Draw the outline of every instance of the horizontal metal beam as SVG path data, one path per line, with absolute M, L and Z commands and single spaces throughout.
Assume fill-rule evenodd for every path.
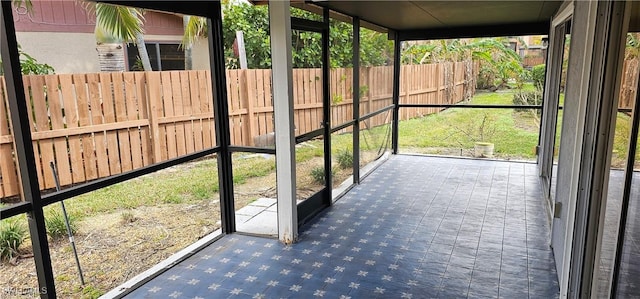
M 355 120 L 352 120 L 347 122 L 332 128 L 330 131 L 332 133 L 333 133 L 340 130 L 344 129 L 355 124 Z
M 109 186 L 151 173 L 187 162 L 210 155 L 214 154 L 220 151 L 219 147 L 199 151 L 188 155 L 187 155 L 144 167 L 138 169 L 115 175 L 95 180 L 91 182 L 76 186 L 71 187 L 62 191 L 44 195 L 42 197 L 43 206 L 49 205 L 57 202 Z
M 229 146 L 229 151 L 233 153 L 234 152 L 247 152 L 252 153 L 271 154 L 275 154 L 276 152 L 275 148 L 265 148 L 257 147 L 237 146 Z
M 0 220 L 8 219 L 9 218 L 14 216 L 32 211 L 32 206 L 30 202 L 20 202 L 20 203 L 8 205 L 0 209 Z
M 535 35 L 548 35 L 550 26 L 550 22 L 537 22 L 533 23 L 505 24 L 499 25 L 477 26 L 434 28 L 419 30 L 398 31 L 400 41 L 415 40 L 423 40 L 446 39 L 462 38 L 485 37 L 512 36 Z
M 476 108 L 499 109 L 532 109 L 541 110 L 543 106 L 539 105 L 498 105 L 476 104 L 464 104 L 460 105 L 450 104 L 398 104 L 399 108 Z
M 359 121 L 362 121 L 375 116 L 379 114 L 383 113 L 392 109 L 396 106 L 392 105 L 391 105 L 381 109 L 364 115 L 359 118 Z
M 295 17 L 291 17 L 291 26 L 292 30 L 310 31 L 315 32 L 322 33 L 325 28 L 323 23 L 322 22 L 305 19 Z
M 319 136 L 323 135 L 324 131 L 324 128 L 321 128 L 295 137 L 295 143 L 298 144 L 304 142 L 305 142 Z

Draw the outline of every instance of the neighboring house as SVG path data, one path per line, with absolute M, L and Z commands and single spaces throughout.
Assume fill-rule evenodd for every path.
M 46 0 L 33 0 L 33 10 L 30 14 L 23 8 L 14 8 L 13 12 L 17 34 L 17 38 L 24 51 L 32 56 L 40 62 L 49 64 L 54 67 L 56 73 L 76 73 L 99 72 L 98 54 L 96 50 L 96 40 L 94 35 L 95 23 L 95 14 L 86 10 L 82 1 Z M 175 70 L 184 69 L 184 50 L 179 46 L 183 33 L 183 15 L 163 13 L 147 10 L 144 15 L 145 42 L 149 53 L 151 63 L 154 70 Z M 205 43 L 194 44 L 194 69 L 208 69 L 208 50 Z M 133 70 L 138 54 L 135 44 L 130 44 L 123 47 L 128 70 Z

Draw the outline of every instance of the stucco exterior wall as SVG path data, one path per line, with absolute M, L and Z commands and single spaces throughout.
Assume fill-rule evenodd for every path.
M 52 32 L 17 32 L 17 38 L 24 51 L 42 63 L 46 63 L 54 67 L 56 73 L 60 74 L 71 73 L 91 73 L 100 71 L 95 38 L 93 33 L 74 33 Z M 145 35 L 145 40 L 149 42 L 164 42 L 179 43 L 182 36 L 172 35 Z M 205 61 L 199 64 L 208 69 L 208 50 L 205 44 L 197 48 L 204 47 L 206 56 Z M 126 51 L 125 46 L 122 51 Z
M 193 70 L 209 70 L 210 68 L 209 55 L 208 40 L 207 38 L 201 38 L 196 41 L 193 45 L 192 49 L 193 65 Z
M 50 64 L 58 74 L 69 73 L 78 73 L 99 72 L 98 56 L 95 47 L 96 43 L 95 38 L 93 33 L 31 32 L 17 32 L 17 39 L 24 51 L 35 58 L 38 62 Z

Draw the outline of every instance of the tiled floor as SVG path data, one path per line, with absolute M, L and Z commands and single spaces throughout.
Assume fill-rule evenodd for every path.
M 626 227 L 624 244 L 618 281 L 617 294 L 618 298 L 636 298 L 640 297 L 640 263 L 640 221 L 637 215 L 640 215 L 640 177 L 638 173 L 634 173 L 631 190 Z M 623 170 L 611 170 L 609 179 L 607 205 L 605 220 L 605 230 L 603 234 L 603 243 L 600 258 L 599 288 L 598 289 L 600 297 L 606 297 L 609 293 L 609 288 L 613 266 L 619 225 L 622 202 L 625 174 Z
M 408 156 L 393 156 L 362 183 L 353 189 L 333 206 L 302 229 L 299 243 L 287 247 L 275 240 L 234 234 L 223 238 L 130 293 L 128 298 L 222 298 L 233 297 L 256 298 L 315 298 L 541 298 L 557 298 L 558 286 L 552 253 L 548 245 L 549 228 L 543 204 L 541 189 L 534 164 Z

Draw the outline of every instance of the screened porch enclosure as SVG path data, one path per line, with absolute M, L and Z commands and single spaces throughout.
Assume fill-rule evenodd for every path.
M 460 2 L 440 1 L 380 1 L 361 4 L 350 1 L 295 2 L 270 0 L 268 13 L 271 56 L 270 83 L 263 79 L 262 107 L 242 104 L 231 108 L 227 99 L 234 98 L 225 87 L 241 82 L 242 72 L 234 77 L 226 74 L 221 2 L 212 1 L 160 2 L 107 0 L 102 2 L 203 17 L 207 25 L 210 76 L 199 77 L 206 93 L 210 93 L 210 147 L 175 157 L 163 156 L 139 167 L 44 195 L 37 172 L 43 168 L 32 133 L 29 93 L 25 93 L 11 3 L 3 0 L 0 28 L 7 111 L 2 116 L 10 123 L 12 136 L 2 139 L 2 146 L 12 145 L 22 202 L 2 207 L 2 220 L 26 213 L 40 298 L 59 298 L 46 229 L 44 208 L 53 204 L 205 157 L 215 157 L 216 195 L 220 229 L 104 295 L 108 298 L 206 298 L 227 297 L 266 298 L 276 297 L 381 298 L 527 298 L 635 296 L 638 288 L 630 278 L 638 271 L 633 258 L 637 253 L 637 196 L 633 180 L 640 115 L 634 113 L 640 106 L 639 94 L 632 107 L 619 112 L 617 105 L 625 34 L 640 30 L 640 13 L 635 2 L 577 1 Z M 409 89 L 402 89 L 403 77 L 402 44 L 409 41 L 534 34 L 549 35 L 543 104 L 508 108 L 500 105 L 413 102 Z M 403 132 L 399 121 L 413 111 L 495 109 L 523 109 L 541 112 L 537 143 L 526 144 L 537 162 L 522 162 L 410 155 L 399 150 Z M 242 208 L 236 174 L 255 165 L 245 156 L 267 156 L 261 166 L 275 171 L 276 180 L 269 183 L 270 198 L 254 201 L 255 215 Z M 366 29 L 386 34 L 385 63 L 378 77 L 363 71 L 361 40 Z M 331 22 L 341 22 L 352 30 L 349 68 L 337 71 L 331 63 Z M 302 70 L 294 78 L 292 33 L 306 32 L 319 49 L 313 73 Z M 620 169 L 611 170 L 617 113 L 622 112 L 630 128 L 622 147 L 626 150 Z M 246 137 L 253 128 L 230 108 L 261 115 L 268 131 L 262 132 L 268 144 Z M 314 104 L 305 100 L 305 89 L 293 89 L 297 79 L 313 87 Z M 312 122 L 301 122 L 300 107 L 314 107 Z M 306 155 L 312 162 L 313 173 L 304 171 L 299 158 Z M 351 157 L 339 173 L 334 171 L 343 152 Z M 292 17 L 292 11 L 300 8 L 316 14 L 312 17 Z M 454 80 L 469 81 L 469 65 L 459 66 L 466 71 L 454 76 Z M 451 88 L 466 97 L 473 87 L 465 85 Z M 333 109 L 348 99 L 350 108 Z M 42 105 L 39 116 L 48 115 Z M 233 131 L 244 138 L 232 138 Z M 312 176 L 318 180 L 306 186 Z M 251 5 L 266 4 L 256 0 Z

